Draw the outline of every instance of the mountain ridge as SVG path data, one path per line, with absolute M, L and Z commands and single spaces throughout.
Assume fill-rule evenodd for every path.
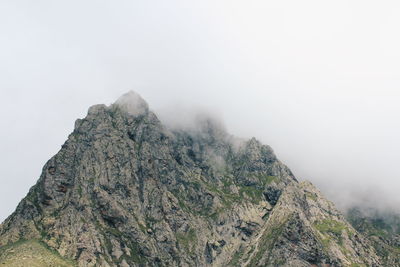
M 90 107 L 86 118 L 76 120 L 74 129 L 58 153 L 46 163 L 39 179 L 13 213 L 0 225 L 0 248 L 14 244 L 22 240 L 37 240 L 50 250 L 80 266 L 314 266 L 381 266 L 381 259 L 368 239 L 354 229 L 337 209 L 309 182 L 299 183 L 289 168 L 279 161 L 270 147 L 262 144 L 257 139 L 240 140 L 232 136 L 211 119 L 202 117 L 193 130 L 171 129 L 165 126 L 149 108 L 147 103 L 136 93 L 130 91 L 110 106 L 100 104 Z M 0 250 L 0 262 L 10 255 Z

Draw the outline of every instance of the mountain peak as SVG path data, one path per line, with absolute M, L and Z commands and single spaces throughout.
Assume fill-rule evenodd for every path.
M 205 118 L 196 121 L 194 129 L 173 130 L 168 128 L 149 110 L 148 105 L 139 94 L 131 91 L 123 95 L 112 106 L 96 105 L 91 107 L 86 118 L 77 120 L 75 129 L 58 153 L 45 164 L 40 178 L 14 212 L 0 227 L 0 266 L 80 266 L 84 267 L 105 266 L 287 266 L 292 267 L 321 266 L 382 266 L 371 244 L 345 221 L 344 217 L 310 183 L 299 184 L 289 169 L 277 159 L 271 148 L 253 138 L 237 149 L 238 143 L 218 122 Z M 53 263 L 42 263 L 49 258 Z
M 114 104 L 118 106 L 129 114 L 135 116 L 143 115 L 144 114 L 148 113 L 149 109 L 147 102 L 137 93 L 132 90 L 124 94 L 115 101 Z

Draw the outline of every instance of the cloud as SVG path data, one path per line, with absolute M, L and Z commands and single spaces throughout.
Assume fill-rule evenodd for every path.
M 29 1 L 0 1 L 0 100 L 0 119 L 4 127 L 0 133 L 1 165 L 0 203 L 8 203 L 0 207 L 0 220 L 10 214 L 39 176 L 42 166 L 59 148 L 73 128 L 74 120 L 85 115 L 89 106 L 99 103 L 109 104 L 130 89 L 138 91 L 158 115 L 171 108 L 169 125 L 193 116 L 186 112 L 196 106 L 220 117 L 229 133 L 243 138 L 256 137 L 273 148 L 279 158 L 289 166 L 299 179 L 309 179 L 334 201 L 351 203 L 351 196 L 357 197 L 359 191 L 371 197 L 370 188 L 378 193 L 373 202 L 399 203 L 400 198 L 398 194 L 400 171 L 398 167 L 400 144 L 399 107 L 400 38 L 396 34 L 400 19 L 398 15 L 400 3 L 393 1 L 379 3 L 372 1 L 274 1 L 203 1 L 199 2 L 177 1 L 138 2 L 126 1 L 111 4 L 105 1 L 71 1 L 60 3 L 48 0 L 33 4 Z M 179 110 L 179 105 L 186 107 L 185 111 Z
M 127 93 L 124 94 L 116 100 L 114 104 L 119 106 L 129 114 L 135 116 L 141 115 L 147 113 L 149 110 L 147 102 L 138 94 L 132 90 Z

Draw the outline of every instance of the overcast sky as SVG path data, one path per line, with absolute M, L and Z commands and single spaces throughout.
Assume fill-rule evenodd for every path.
M 0 222 L 9 215 L 39 177 L 44 163 L 57 152 L 73 128 L 75 119 L 84 117 L 90 105 L 98 103 L 109 104 L 126 91 L 133 90 L 142 95 L 153 109 L 160 113 L 178 106 L 182 109 L 194 107 L 210 110 L 223 119 L 231 133 L 241 137 L 255 137 L 272 146 L 279 158 L 289 166 L 300 180 L 309 179 L 330 198 L 340 205 L 359 199 L 363 202 L 371 201 L 382 205 L 399 203 L 400 99 L 400 1 L 320 1 L 130 1 L 35 1 L 1 0 L 0 5 L 0 118 L 2 127 L 0 133 Z

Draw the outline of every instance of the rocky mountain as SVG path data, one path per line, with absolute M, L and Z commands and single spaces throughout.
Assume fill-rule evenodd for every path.
M 129 92 L 111 105 L 95 105 L 90 108 L 86 117 L 75 122 L 75 127 L 60 151 L 45 164 L 39 180 L 20 203 L 13 214 L 4 221 L 0 228 L 0 265 L 5 266 L 292 266 L 383 266 L 384 262 L 373 243 L 346 221 L 343 215 L 309 182 L 298 182 L 288 167 L 277 159 L 272 149 L 253 138 L 249 140 L 240 140 L 230 135 L 218 123 L 208 118 L 200 118 L 193 129 L 173 129 L 163 125 L 144 100 L 134 92 Z
M 381 257 L 381 261 L 384 266 L 400 266 L 400 215 L 398 212 L 391 210 L 382 211 L 375 208 L 353 207 L 346 214 L 349 222 L 353 225 L 355 229 L 367 237 L 374 247 L 377 253 Z

